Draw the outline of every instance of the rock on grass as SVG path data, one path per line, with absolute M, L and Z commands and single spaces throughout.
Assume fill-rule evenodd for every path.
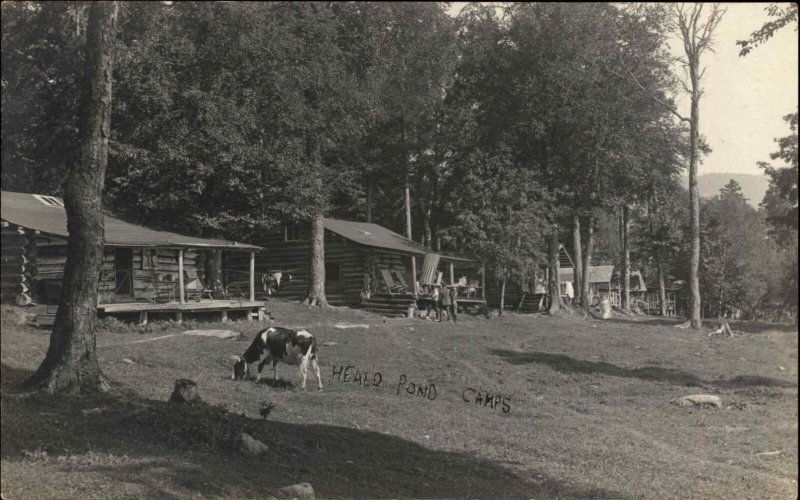
M 719 396 L 703 394 L 696 394 L 694 395 L 689 395 L 678 398 L 672 400 L 671 403 L 680 406 L 684 406 L 714 407 L 718 408 L 722 406 L 722 402 Z
M 192 402 L 200 399 L 198 390 L 197 389 L 197 385 L 194 381 L 187 379 L 176 379 L 174 389 L 170 399 L 171 402 Z
M 308 483 L 304 482 L 282 488 L 279 492 L 280 498 L 289 498 L 301 500 L 315 500 L 315 494 L 312 486 Z
M 270 450 L 269 447 L 265 444 L 246 433 L 239 433 L 234 440 L 235 447 L 238 452 L 247 455 L 257 456 Z

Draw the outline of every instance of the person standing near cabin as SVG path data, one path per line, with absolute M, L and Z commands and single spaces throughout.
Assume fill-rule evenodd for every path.
M 448 287 L 444 287 L 441 293 L 442 301 L 442 311 L 440 311 L 440 315 L 439 319 L 441 323 L 441 312 L 446 312 L 448 316 L 448 321 L 453 320 L 451 321 L 456 322 L 455 302 L 455 298 L 452 290 Z
M 564 296 L 566 299 L 567 304 L 572 305 L 573 300 L 575 295 L 574 290 L 573 283 L 569 281 L 565 281 L 564 284 L 565 291 Z
M 438 320 L 441 321 L 441 311 L 439 306 L 440 298 L 439 285 L 433 285 L 431 295 L 432 303 Z M 430 315 L 430 309 L 428 313 Z

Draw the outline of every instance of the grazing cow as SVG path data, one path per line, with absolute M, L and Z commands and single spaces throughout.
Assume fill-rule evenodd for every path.
M 249 365 L 258 361 L 265 355 L 264 359 L 259 363 L 256 378 L 258 382 L 263 366 L 271 361 L 273 366 L 273 380 L 277 379 L 276 363 L 281 362 L 291 365 L 300 365 L 300 370 L 302 377 L 302 388 L 305 389 L 309 362 L 312 365 L 318 382 L 318 389 L 322 390 L 320 372 L 317 361 L 317 347 L 315 337 L 305 330 L 294 330 L 278 327 L 269 327 L 259 332 L 243 355 L 234 357 L 233 380 L 244 379 L 249 372 Z

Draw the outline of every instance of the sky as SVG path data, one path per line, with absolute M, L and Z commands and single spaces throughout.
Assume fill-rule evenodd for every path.
M 699 169 L 699 174 L 724 172 L 763 175 L 756 162 L 767 161 L 777 166 L 781 163 L 768 157 L 779 148 L 773 139 L 790 135 L 788 126 L 782 117 L 796 111 L 798 106 L 798 35 L 793 26 L 784 27 L 771 39 L 741 58 L 735 41 L 747 38 L 768 20 L 764 3 L 722 3 L 727 10 L 718 28 L 714 41 L 714 53 L 707 53 L 703 61 L 707 68 L 703 83 L 705 93 L 700 104 L 700 131 L 712 148 L 712 153 L 705 157 Z M 689 97 L 678 96 L 678 102 L 681 115 L 689 116 Z M 466 2 L 453 2 L 449 14 L 456 15 L 465 6 Z M 673 53 L 678 56 L 683 49 L 679 43 L 674 43 Z

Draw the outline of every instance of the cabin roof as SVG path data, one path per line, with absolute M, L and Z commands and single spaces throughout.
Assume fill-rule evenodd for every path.
M 2 204 L 0 213 L 2 220 L 19 226 L 64 238 L 68 237 L 66 212 L 61 199 L 57 197 L 2 191 L 0 197 Z M 261 250 L 258 246 L 219 239 L 198 238 L 165 231 L 160 231 L 133 224 L 105 215 L 104 223 L 105 231 L 105 244 L 110 246 L 133 247 L 183 247 L 210 248 L 232 250 Z
M 613 265 L 606 265 L 602 266 L 590 266 L 589 277 L 590 283 L 608 283 L 611 279 L 613 273 L 614 267 Z M 560 268 L 559 273 L 561 281 L 574 281 L 574 269 L 570 267 L 566 268 Z
M 432 253 L 436 253 L 431 249 L 377 224 L 364 222 L 347 221 L 338 219 L 324 218 L 324 228 L 347 239 L 362 245 L 372 247 L 395 251 L 408 254 L 421 255 Z M 446 260 L 469 262 L 478 262 L 474 259 L 455 255 L 446 255 L 442 254 L 442 258 Z
M 640 271 L 636 270 L 631 272 L 631 291 L 647 291 L 647 287 L 643 277 Z

